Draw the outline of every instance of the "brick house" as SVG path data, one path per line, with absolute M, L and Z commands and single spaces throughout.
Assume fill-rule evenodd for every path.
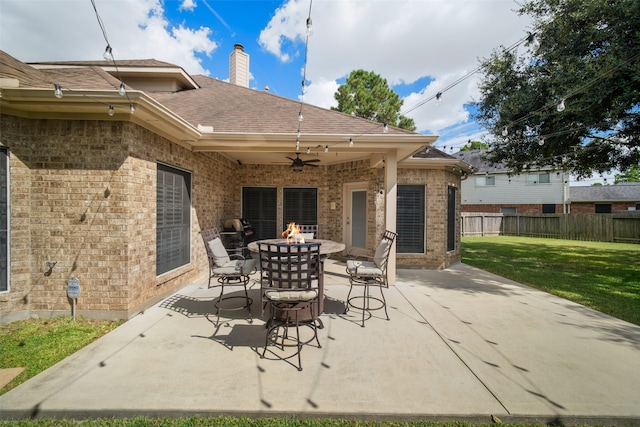
M 634 182 L 625 182 L 612 185 L 596 186 L 570 186 L 570 213 L 575 214 L 610 213 L 618 211 L 640 211 L 640 183 Z
M 275 237 L 289 219 L 318 224 L 320 237 L 344 242 L 349 249 L 371 254 L 385 228 L 399 232 L 391 265 L 441 269 L 460 261 L 460 182 L 469 165 L 429 146 L 438 138 L 391 127 L 385 131 L 381 124 L 203 76 L 190 76 L 181 67 L 154 60 L 119 61 L 117 68 L 107 61 L 26 64 L 0 51 L 0 152 L 3 229 L 0 252 L 0 315 L 3 322 L 32 317 L 70 314 L 71 301 L 66 297 L 67 282 L 72 276 L 80 280 L 81 292 L 77 302 L 77 314 L 93 318 L 129 318 L 206 273 L 208 265 L 199 230 L 221 226 L 228 218 L 248 218 L 256 229 L 256 237 Z M 303 168 L 292 167 L 291 158 L 320 160 Z M 118 94 L 122 82 L 127 92 Z

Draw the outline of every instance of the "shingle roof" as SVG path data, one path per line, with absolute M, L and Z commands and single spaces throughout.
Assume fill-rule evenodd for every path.
M 471 165 L 474 169 L 474 173 L 482 173 L 507 172 L 510 170 L 502 164 L 492 164 L 485 159 L 486 150 L 476 150 L 460 151 L 453 154 L 453 156 Z
M 149 95 L 191 123 L 213 126 L 216 132 L 279 133 L 294 133 L 298 130 L 299 122 L 298 117 L 301 110 L 303 117 L 299 130 L 304 133 L 335 134 L 382 134 L 382 124 L 361 118 L 300 102 L 267 92 L 255 90 L 204 76 L 192 76 L 201 88 L 171 93 L 150 93 Z M 413 134 L 413 132 L 389 126 L 388 134 Z
M 569 190 L 570 200 L 573 202 L 606 202 L 623 201 L 640 202 L 640 183 L 627 182 L 629 183 L 621 183 L 613 185 L 595 186 L 571 186 Z
M 119 80 L 115 78 L 101 68 L 96 66 L 81 67 L 75 68 L 60 68 L 40 70 L 19 61 L 2 51 L 0 51 L 0 77 L 14 78 L 19 80 L 21 87 L 34 88 L 53 88 L 54 83 L 60 84 L 63 88 L 80 89 L 113 90 L 118 89 L 120 84 Z
M 434 147 L 427 147 L 422 150 L 416 153 L 412 156 L 413 158 L 434 159 L 455 159 L 457 158 L 444 152 Z
M 142 67 L 165 68 L 182 68 L 177 65 L 153 59 L 134 59 L 132 60 L 118 60 L 117 65 L 121 67 Z M 74 66 L 88 66 L 109 67 L 113 66 L 113 61 L 109 60 L 91 60 L 87 61 L 60 61 L 38 62 L 29 62 L 28 65 L 51 65 Z

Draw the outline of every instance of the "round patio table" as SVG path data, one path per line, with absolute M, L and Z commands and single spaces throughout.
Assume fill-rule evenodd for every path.
M 320 274 L 318 286 L 319 297 L 318 314 L 319 315 L 323 313 L 324 305 L 324 261 L 330 254 L 343 251 L 346 247 L 344 243 L 323 239 L 311 239 L 309 240 L 305 240 L 305 243 L 320 243 L 319 251 L 321 256 L 320 267 Z M 260 240 L 249 243 L 247 247 L 252 253 L 259 253 L 259 248 L 258 243 L 279 244 L 287 244 L 287 239 L 263 239 L 265 240 Z

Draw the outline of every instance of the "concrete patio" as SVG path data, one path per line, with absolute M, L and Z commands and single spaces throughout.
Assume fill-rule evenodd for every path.
M 443 271 L 400 269 L 397 285 L 386 291 L 390 322 L 379 311 L 361 327 L 356 323 L 358 312 L 343 313 L 348 287 L 343 264 L 329 259 L 326 270 L 324 329 L 320 330 L 321 349 L 306 346 L 302 353 L 303 372 L 268 352 L 265 360 L 260 358 L 265 337 L 264 322 L 260 312 L 258 285 L 252 287 L 254 323 L 248 322 L 246 310 L 224 315 L 218 328 L 212 302 L 217 290 L 207 288 L 206 277 L 188 286 L 63 361 L 0 397 L 0 418 L 48 417 L 181 416 L 230 414 L 253 416 L 333 417 L 365 419 L 490 421 L 493 414 L 505 422 L 617 425 L 640 425 L 640 327 L 611 317 L 579 305 L 462 264 Z

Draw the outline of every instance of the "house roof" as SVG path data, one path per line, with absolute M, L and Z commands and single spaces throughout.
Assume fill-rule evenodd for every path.
M 569 191 L 569 198 L 571 202 L 633 202 L 640 203 L 640 183 L 632 182 L 626 182 L 613 185 L 595 186 L 570 186 Z
M 153 59 L 118 61 L 118 70 L 112 69 L 110 61 L 68 61 L 25 64 L 0 50 L 0 77 L 2 81 L 2 114 L 26 115 L 30 117 L 111 120 L 130 120 L 194 151 L 217 151 L 244 163 L 274 163 L 295 155 L 298 132 L 300 157 L 305 160 L 307 148 L 325 164 L 365 159 L 379 163 L 384 154 L 395 152 L 399 161 L 410 160 L 437 165 L 464 165 L 455 158 L 435 149 L 425 150 L 437 139 L 437 135 L 425 135 L 390 126 L 385 133 L 380 123 L 285 98 L 268 92 L 251 89 L 203 76 L 189 76 L 180 67 Z M 121 77 L 130 71 L 138 80 L 146 74 L 149 78 L 181 78 L 184 85 L 171 92 L 157 92 L 127 87 L 126 97 L 118 95 Z M 64 95 L 61 99 L 53 97 L 53 84 L 61 84 Z M 116 113 L 111 117 L 106 114 L 108 105 L 114 105 Z M 297 119 L 300 111 L 305 119 L 301 122 Z M 130 106 L 135 106 L 135 113 L 130 113 Z M 169 69 L 171 74 L 162 74 Z M 348 145 L 351 138 L 354 146 Z
M 454 157 L 463 161 L 471 166 L 475 173 L 504 173 L 509 172 L 508 168 L 502 164 L 492 164 L 485 159 L 486 150 L 475 149 L 475 150 L 460 151 L 453 154 Z

